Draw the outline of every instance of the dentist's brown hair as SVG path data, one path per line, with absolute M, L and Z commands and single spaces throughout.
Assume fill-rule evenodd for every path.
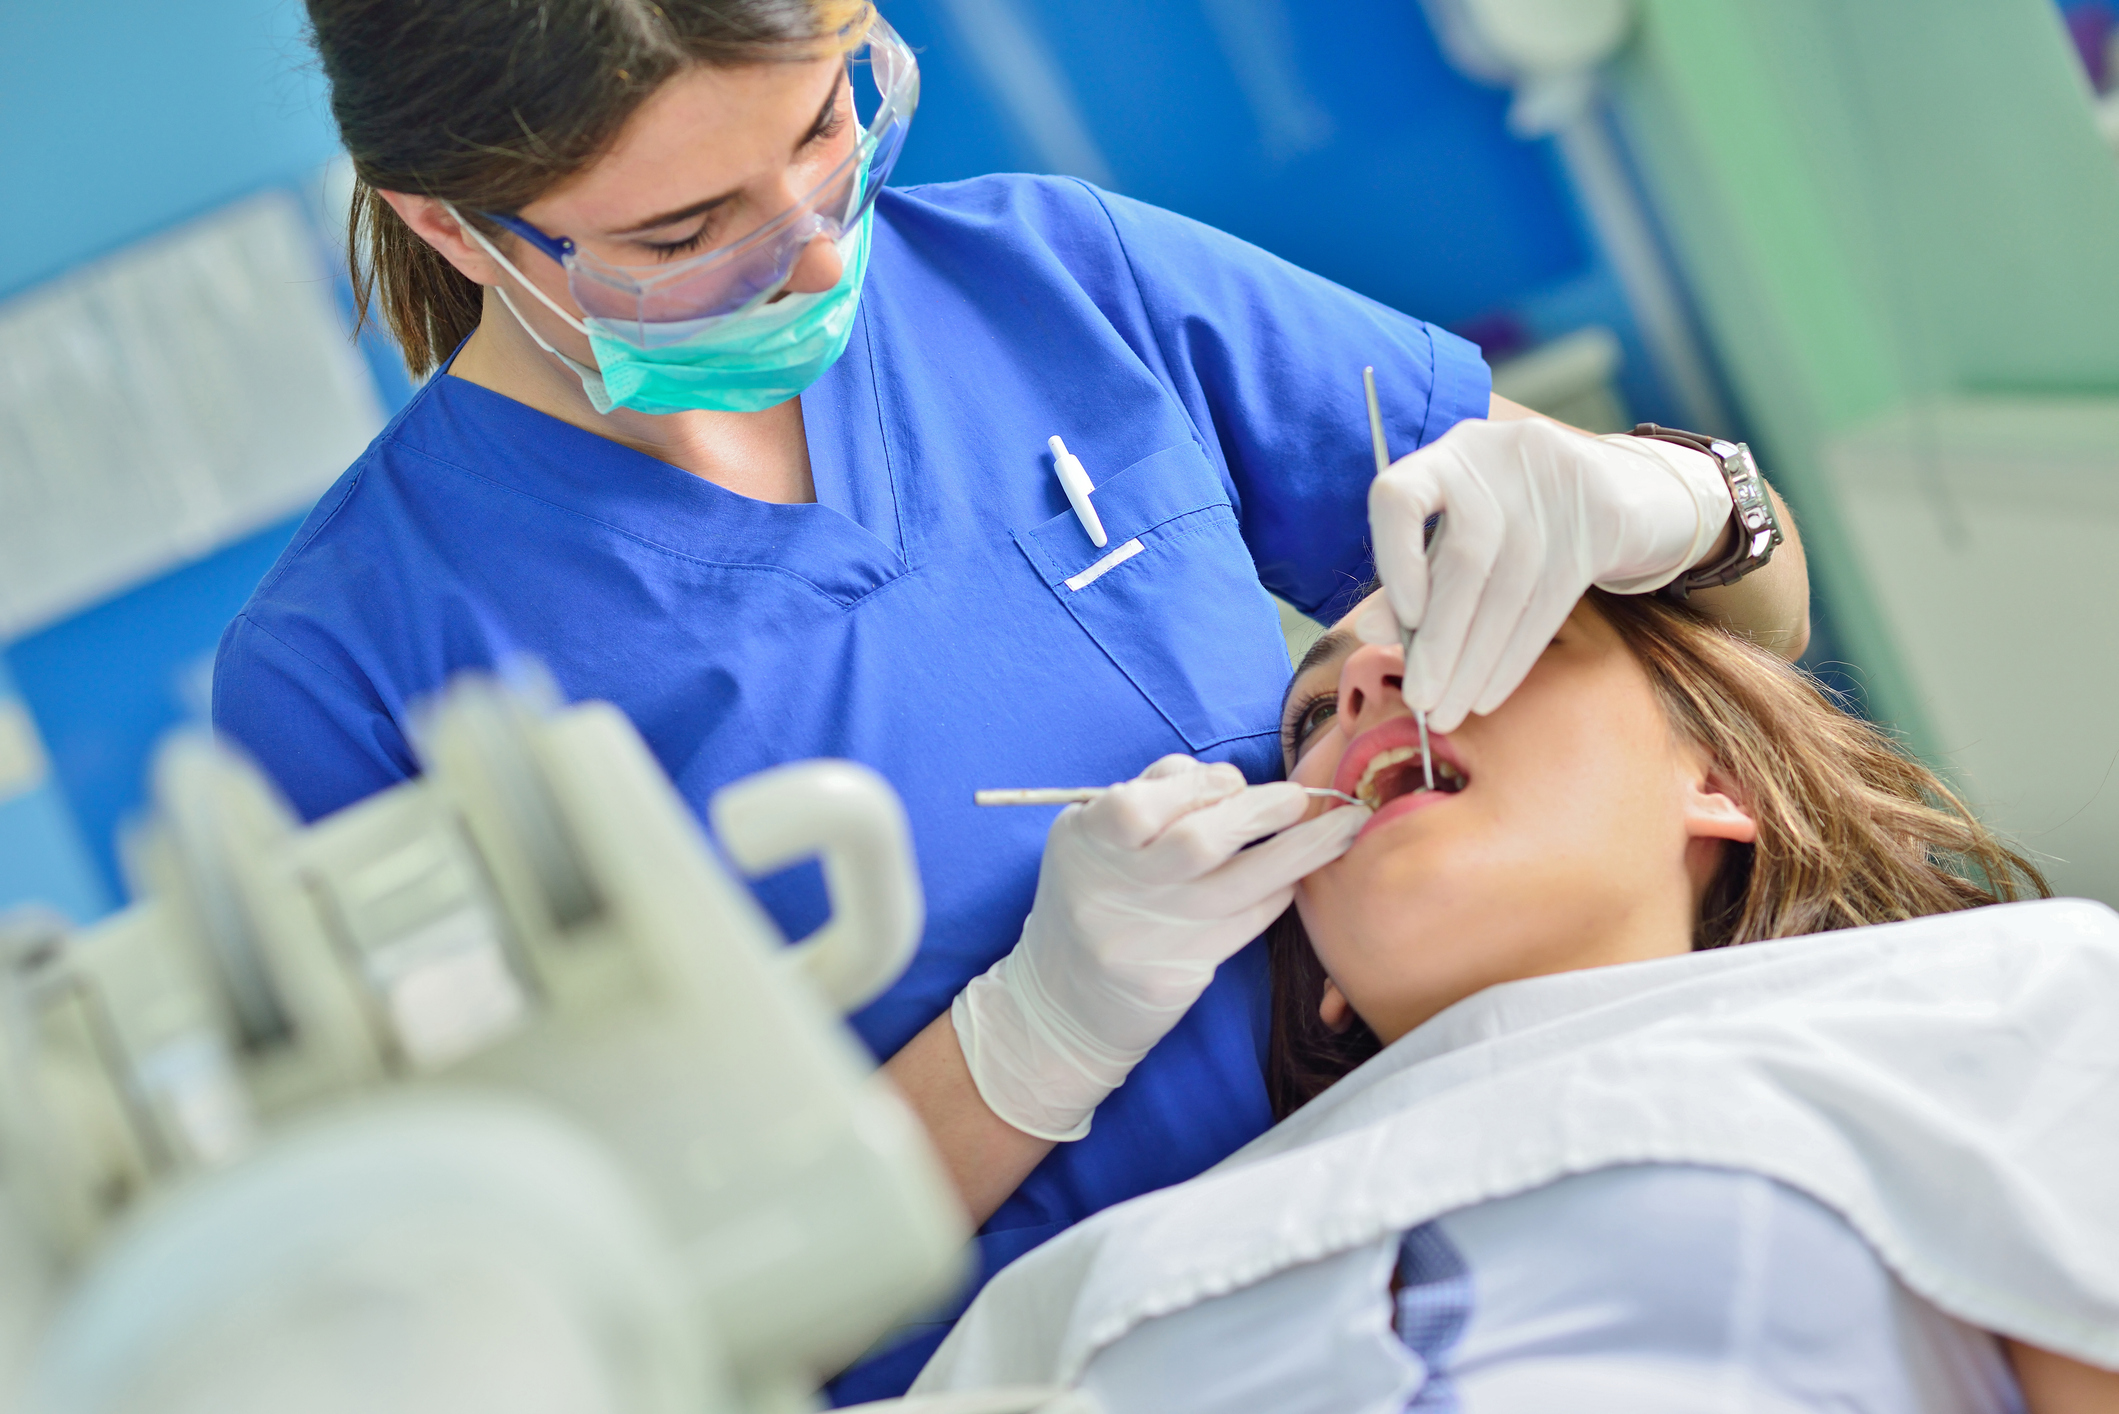
M 1755 844 L 1729 844 L 1694 925 L 1695 950 L 1908 919 L 2051 893 L 2040 871 L 1982 824 L 1958 796 L 1879 727 L 1850 713 L 1809 675 L 1689 609 L 1652 596 L 1620 596 L 1592 590 L 1589 599 L 1641 664 L 1673 728 L 1709 750 L 1758 824 Z M 1335 1034 L 1318 1017 L 1326 976 L 1292 907 L 1267 934 L 1274 989 L 1267 1081 L 1275 1115 L 1283 1118 L 1375 1053 L 1379 1041 L 1359 1020 Z
M 868 0 L 437 0 L 307 0 L 311 39 L 329 83 L 332 110 L 356 176 L 347 236 L 358 328 L 377 306 L 415 378 L 434 370 L 479 323 L 483 292 L 412 231 L 378 193 L 387 190 L 448 199 L 504 248 L 517 238 L 473 213 L 512 213 L 582 172 L 610 146 L 634 111 L 668 79 L 696 65 L 731 66 L 804 59 L 857 46 L 875 15 Z

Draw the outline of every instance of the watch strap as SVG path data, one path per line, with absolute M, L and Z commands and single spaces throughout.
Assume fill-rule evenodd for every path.
M 1658 592 L 1682 603 L 1693 590 L 1725 586 L 1734 583 L 1768 563 L 1784 537 L 1768 490 L 1748 445 L 1646 422 L 1638 424 L 1629 435 L 1668 442 L 1701 452 L 1714 461 L 1728 487 L 1732 504 L 1732 521 L 1735 531 L 1729 551 L 1715 560 L 1694 567 L 1680 574 Z

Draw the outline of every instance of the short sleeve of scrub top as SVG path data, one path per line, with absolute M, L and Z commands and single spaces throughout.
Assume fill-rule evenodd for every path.
M 433 378 L 321 500 L 222 641 L 215 672 L 215 722 L 260 761 L 307 819 L 334 811 L 417 770 L 409 714 L 453 674 L 534 655 L 570 699 L 607 699 L 623 709 L 696 811 L 726 782 L 791 759 L 838 755 L 873 765 L 905 798 L 929 905 L 928 933 L 907 976 L 851 1021 L 878 1057 L 893 1054 L 1014 943 L 1030 901 L 1050 811 L 978 811 L 977 787 L 1112 783 L 1172 751 L 1237 764 L 1253 781 L 1278 777 L 1277 710 L 1290 670 L 1268 588 L 1320 618 L 1340 613 L 1371 572 L 1364 503 L 1373 467 L 1359 389 L 1361 367 L 1375 366 L 1392 452 L 1409 452 L 1488 408 L 1489 374 L 1472 345 L 1200 224 L 1066 179 L 999 176 L 881 194 L 862 305 L 846 353 L 800 400 L 818 500 L 797 506 L 755 501 L 446 373 Z M 1265 974 L 1256 946 L 1223 967 L 1205 998 L 1098 1113 L 1091 1135 L 1052 1153 L 981 1233 L 981 1277 L 1095 1210 L 1198 1173 L 1264 1129 Z M 759 895 L 792 937 L 813 928 L 825 910 L 815 869 L 801 867 L 759 884 Z M 1108 544 L 1094 546 L 1060 491 L 1046 442 L 1056 432 L 1089 470 Z M 841 1399 L 901 1390 L 942 1332 L 940 1325 L 841 1381 Z

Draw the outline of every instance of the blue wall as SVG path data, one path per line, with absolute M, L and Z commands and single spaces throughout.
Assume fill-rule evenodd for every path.
M 921 55 L 923 101 L 896 178 L 900 184 L 953 179 L 993 170 L 1051 170 L 1032 135 L 995 93 L 1011 81 L 982 72 L 968 25 L 998 10 L 1018 18 L 1025 46 L 1049 60 L 1111 184 L 1128 194 L 1216 225 L 1384 302 L 1465 333 L 1498 358 L 1591 323 L 1613 328 L 1626 351 L 1621 390 L 1638 415 L 1681 423 L 1636 331 L 1622 288 L 1587 234 L 1550 141 L 1524 142 L 1506 133 L 1507 93 L 1468 81 L 1445 62 L 1415 0 L 1156 0 L 880 0 L 883 12 Z M 1260 98 L 1257 71 L 1262 65 L 1280 85 Z M 1230 42 L 1231 29 L 1257 41 L 1249 57 Z M 1246 56 L 1253 74 L 1249 91 L 1237 71 Z
M 10 219 L 0 223 L 0 298 L 269 185 L 300 187 L 337 149 L 321 86 L 300 42 L 300 7 L 286 0 L 112 0 L 92 6 L 29 0 L 0 8 L 0 133 L 0 188 L 9 194 Z M 120 897 L 111 832 L 137 802 L 150 742 L 186 713 L 184 671 L 206 653 L 290 528 L 290 523 L 10 646 L 5 655 L 53 758 L 54 784 L 0 806 L 0 907 L 40 898 L 90 918 Z
M 142 801 L 147 751 L 168 728 L 184 720 L 205 721 L 210 709 L 210 659 L 219 634 L 287 543 L 297 522 L 288 520 L 10 645 L 5 658 L 19 689 L 37 717 L 49 756 L 100 880 L 115 896 L 123 893 L 114 836 Z
M 1507 95 L 1474 84 L 1447 67 L 1413 0 L 1158 0 L 1007 0 L 1064 74 L 1077 110 L 1121 191 L 1218 226 L 1396 307 L 1450 325 L 1512 310 L 1533 295 L 1591 274 L 1594 259 L 1548 143 L 1520 143 L 1503 129 Z M 881 0 L 884 13 L 922 56 L 923 97 L 898 181 L 947 180 L 984 171 L 1039 168 L 1037 149 L 993 98 L 969 57 L 958 6 L 942 0 Z M 1209 5 L 1243 16 L 1275 47 L 1295 112 L 1281 115 L 1247 97 L 1223 40 L 1209 20 Z
M 267 185 L 299 183 L 337 150 L 321 83 L 300 41 L 301 9 L 293 0 L 108 0 L 96 5 L 24 0 L 0 8 L 0 130 L 11 137 L 0 149 L 0 182 L 14 216 L 0 224 L 0 297 Z
M 55 908 L 79 922 L 91 920 L 109 909 L 114 897 L 89 855 L 59 782 L 49 776 L 42 782 L 0 798 L 0 913 L 18 904 L 35 902 Z M 0 708 L 13 705 L 18 691 L 0 662 Z
M 982 67 L 965 19 L 1002 12 L 1058 75 L 1095 158 L 1117 189 L 1211 222 L 1405 310 L 1478 333 L 1512 325 L 1538 337 L 1595 318 L 1625 326 L 1623 303 L 1593 257 L 1548 148 L 1506 136 L 1503 95 L 1467 82 L 1444 64 L 1413 0 L 1154 0 L 883 0 L 884 11 L 922 54 L 924 98 L 898 180 L 945 180 L 993 170 L 1051 170 L 1050 151 L 1000 97 L 1011 79 Z M 293 0 L 121 0 L 91 7 L 33 1 L 0 8 L 0 133 L 0 186 L 21 218 L 0 223 L 0 298 L 265 186 L 301 186 L 337 151 L 321 81 L 301 39 L 301 10 Z M 46 737 L 56 783 L 0 808 L 0 905 L 44 895 L 85 916 L 122 897 L 111 837 L 137 806 L 152 740 L 192 710 L 201 661 L 292 529 L 291 520 L 8 646 L 3 657 Z M 367 348 L 388 406 L 409 391 L 384 349 Z

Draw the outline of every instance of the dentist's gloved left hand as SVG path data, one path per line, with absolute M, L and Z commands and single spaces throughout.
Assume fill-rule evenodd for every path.
M 1296 881 L 1342 854 L 1371 812 L 1347 805 L 1300 824 L 1312 801 L 1291 783 L 1248 786 L 1237 768 L 1171 755 L 1095 800 L 1063 811 L 1048 838 L 1032 910 L 1015 949 L 957 996 L 951 1020 L 980 1097 L 1000 1118 L 1024 1133 L 1061 1142 L 1086 1136 L 1094 1109 L 1199 998 L 1220 964 L 1261 933 L 1290 903 Z

